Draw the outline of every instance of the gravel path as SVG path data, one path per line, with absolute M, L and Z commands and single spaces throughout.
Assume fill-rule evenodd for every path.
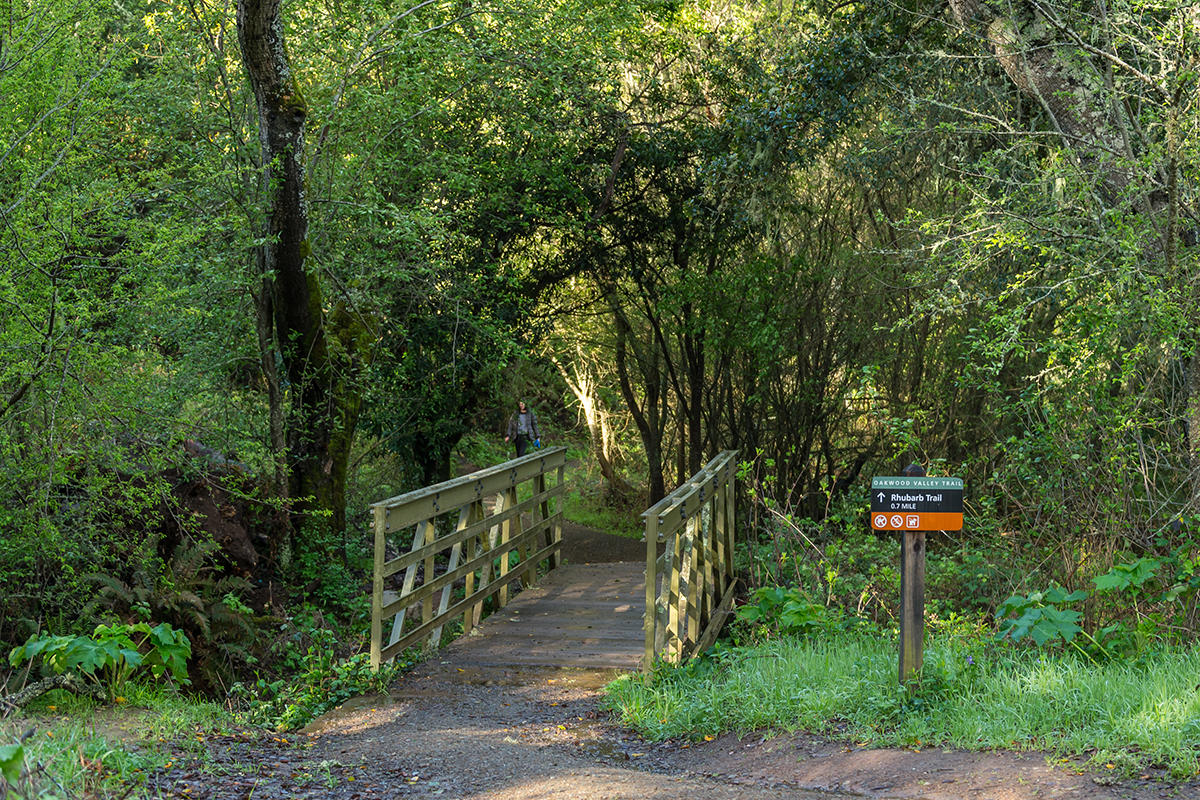
M 615 673 L 574 670 L 508 670 L 458 667 L 446 658 L 421 665 L 398 681 L 388 696 L 358 697 L 293 736 L 247 731 L 208 739 L 209 766 L 181 765 L 151 777 L 149 797 L 197 800 L 392 800 L 396 798 L 454 798 L 464 800 L 708 800 L 763 800 L 770 798 L 841 800 L 864 797 L 882 800 L 1193 800 L 1200 797 L 1200 783 L 1169 783 L 1152 774 L 1129 778 L 1056 761 L 1038 753 L 872 750 L 805 734 L 722 736 L 710 741 L 649 743 L 618 725 L 599 706 L 603 687 Z
M 212 764 L 204 769 L 182 764 L 152 777 L 150 796 L 204 800 L 388 800 L 407 797 L 476 800 L 612 800 L 670 799 L 759 800 L 770 798 L 841 800 L 854 797 L 936 800 L 1158 800 L 1168 798 L 1200 800 L 1200 783 L 1173 784 L 1152 773 L 1128 778 L 1031 753 L 867 749 L 807 734 L 722 736 L 709 741 L 649 743 L 619 725 L 600 707 L 603 687 L 618 674 L 612 671 L 471 665 L 469 636 L 402 677 L 387 696 L 358 697 L 310 725 L 300 735 L 276 736 L 246 731 L 207 742 Z M 633 560 L 642 544 L 572 525 L 564 536 L 564 552 L 571 563 Z
M 572 800 L 704 797 L 720 800 L 755 800 L 780 797 L 777 787 L 741 784 L 673 766 L 671 756 L 681 745 L 650 745 L 614 726 L 597 706 L 601 688 L 615 673 L 571 670 L 461 670 L 449 662 L 424 665 L 403 678 L 388 698 L 363 698 L 318 721 L 306 731 L 316 742 L 308 757 L 340 764 L 366 764 L 359 783 L 365 792 L 374 787 L 371 778 L 391 765 L 402 773 L 403 793 L 362 794 L 363 798 L 401 796 L 525 800 L 545 798 Z M 787 797 L 837 800 L 850 794 L 792 790 Z
M 599 706 L 603 687 L 616 673 L 574 670 L 527 670 L 456 667 L 450 647 L 442 659 L 421 666 L 398 682 L 389 697 L 360 698 L 310 726 L 310 759 L 360 769 L 355 794 L 336 794 L 342 798 L 443 797 L 471 800 L 611 800 L 713 798 L 717 800 L 891 798 L 921 800 L 1149 800 L 1200 797 L 1200 783 L 1172 784 L 1151 777 L 1123 778 L 1029 753 L 867 749 L 806 734 L 723 736 L 710 741 L 649 743 L 615 723 Z

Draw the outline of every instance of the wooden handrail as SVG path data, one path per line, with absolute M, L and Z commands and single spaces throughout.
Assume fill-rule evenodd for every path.
M 723 451 L 704 466 L 699 472 L 642 514 L 646 527 L 646 574 L 645 649 L 642 668 L 649 671 L 657 658 L 676 663 L 710 647 L 732 609 L 737 583 L 734 566 L 734 489 L 737 451 Z M 658 544 L 665 544 L 663 556 L 657 555 Z
M 520 580 L 524 586 L 532 583 L 537 565 L 545 561 L 550 570 L 560 566 L 566 448 L 555 446 L 483 470 L 372 504 L 374 535 L 374 559 L 371 626 L 371 665 L 375 669 L 407 648 L 423 641 L 430 647 L 437 647 L 445 623 L 461 613 L 465 633 L 481 620 L 484 602 L 495 597 L 497 609 L 508 603 L 510 583 Z M 411 531 L 411 546 L 405 554 L 389 559 L 387 553 L 388 536 Z M 532 496 L 518 502 L 518 489 L 529 483 Z M 418 626 L 406 633 L 404 626 L 409 616 L 417 616 Z M 452 590 L 461 585 L 462 597 L 451 605 Z M 384 622 L 392 620 L 390 636 L 384 643 Z M 490 514 L 484 500 L 495 496 Z M 557 478 L 551 487 L 546 476 L 553 473 Z M 523 520 L 528 513 L 533 522 L 526 528 Z M 510 554 L 519 556 L 514 569 Z M 551 502 L 557 498 L 556 508 L 552 513 Z

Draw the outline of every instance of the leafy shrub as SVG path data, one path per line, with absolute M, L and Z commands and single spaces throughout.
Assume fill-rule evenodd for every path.
M 1014 595 L 1002 603 L 996 614 L 996 619 L 1000 622 L 997 639 L 1007 638 L 1015 642 L 1029 637 L 1040 647 L 1061 638 L 1065 644 L 1072 643 L 1076 635 L 1084 630 L 1078 623 L 1082 620 L 1082 612 L 1060 607 L 1085 599 L 1089 593 L 1081 590 L 1069 593 L 1060 587 L 1054 586 L 1042 592 L 1034 592 L 1027 596 Z
M 1071 645 L 1092 659 L 1098 657 L 1136 656 L 1145 653 L 1153 642 L 1163 639 L 1168 626 L 1163 608 L 1176 602 L 1190 590 L 1187 583 L 1160 579 L 1171 571 L 1163 568 L 1169 560 L 1150 557 L 1141 557 L 1129 562 L 1116 564 L 1107 572 L 1094 578 L 1095 593 L 1079 590 L 1069 593 L 1057 586 L 1025 596 L 1015 595 L 1007 599 L 997 610 L 996 619 L 1000 621 L 997 638 L 1017 642 L 1028 637 L 1041 647 L 1059 642 Z M 1090 598 L 1095 610 L 1094 616 L 1097 620 L 1110 619 L 1106 626 L 1097 621 L 1090 632 L 1082 627 L 1083 612 L 1063 607 Z M 1075 639 L 1080 633 L 1087 643 L 1080 645 Z M 1109 603 L 1101 605 L 1102 596 L 1108 596 Z
M 251 660 L 244 644 L 254 636 L 247 608 L 237 595 L 249 588 L 249 582 L 240 577 L 219 575 L 213 561 L 219 546 L 210 539 L 181 544 L 159 570 L 137 569 L 126 581 L 109 574 L 94 574 L 87 577 L 98 590 L 82 616 L 102 619 L 111 616 L 124 620 L 149 619 L 163 620 L 186 633 L 194 648 L 192 674 L 201 684 L 216 685 L 228 682 L 234 672 L 234 664 Z
M 314 514 L 304 521 L 299 532 L 281 556 L 279 574 L 285 577 L 294 594 L 303 597 L 306 604 L 319 608 L 325 616 L 335 618 L 342 623 L 349 622 L 363 613 L 364 605 L 361 601 L 361 576 L 370 572 L 373 555 L 369 537 L 355 536 L 334 530 L 328 517 Z
M 1147 582 L 1153 578 L 1161 563 L 1158 559 L 1142 557 L 1131 563 L 1114 565 L 1109 572 L 1094 579 L 1094 585 L 1098 591 L 1112 591 L 1125 592 L 1135 595 L 1140 595 Z
M 43 665 L 56 674 L 73 673 L 99 684 L 113 697 L 128 680 L 140 671 L 148 669 L 155 679 L 160 679 L 168 673 L 177 683 L 188 684 L 187 661 L 192 651 L 186 635 L 165 623 L 152 627 L 147 623 L 96 626 L 92 636 L 61 636 L 47 635 L 31 637 L 25 644 L 12 650 L 9 656 L 10 665 L 16 667 L 40 657 Z
M 360 653 L 344 659 L 335 659 L 331 649 L 319 646 L 309 647 L 304 669 L 292 678 L 269 681 L 260 677 L 252 686 L 240 683 L 233 685 L 232 696 L 245 698 L 248 702 L 247 718 L 250 723 L 267 725 L 281 731 L 298 729 L 352 697 L 370 693 L 384 694 L 399 673 L 412 664 L 396 661 L 383 665 L 378 672 L 371 670 L 368 653 Z
M 25 761 L 24 746 L 20 743 L 0 746 L 0 777 L 8 784 L 16 785 L 24 771 Z M 8 788 L 5 786 L 0 786 L 0 788 Z
M 736 619 L 749 627 L 752 638 L 768 638 L 772 635 L 808 636 L 836 627 L 836 622 L 829 611 L 822 605 L 811 602 L 803 591 L 797 587 L 787 588 L 775 586 L 758 588 L 753 594 L 751 602 L 737 610 Z

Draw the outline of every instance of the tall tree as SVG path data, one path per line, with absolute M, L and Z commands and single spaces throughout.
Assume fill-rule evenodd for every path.
M 262 176 L 261 187 L 264 219 L 263 243 L 257 247 L 258 268 L 262 281 L 257 310 L 262 319 L 274 318 L 274 345 L 280 353 L 291 398 L 288 421 L 289 492 L 296 511 L 312 525 L 328 514 L 333 531 L 340 533 L 345 529 L 346 470 L 361 403 L 361 389 L 356 380 L 370 343 L 369 330 L 361 317 L 348 312 L 340 302 L 328 313 L 318 270 L 310 258 L 309 217 L 305 186 L 305 129 L 309 110 L 287 54 L 281 0 L 239 0 L 237 15 L 238 40 L 258 110 Z M 266 349 L 272 342 L 262 334 L 259 341 Z

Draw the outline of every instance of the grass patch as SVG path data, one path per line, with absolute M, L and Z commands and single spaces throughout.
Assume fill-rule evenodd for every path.
M 607 505 L 598 492 L 592 490 L 569 477 L 567 491 L 565 495 L 564 514 L 566 518 L 581 525 L 623 537 L 641 540 L 644 534 L 640 513 L 642 509 L 619 508 Z
M 586 444 L 568 440 L 551 445 L 565 444 L 568 448 L 566 478 L 567 487 L 564 497 L 564 514 L 566 518 L 581 525 L 628 538 L 641 539 L 645 531 L 640 516 L 645 507 L 628 507 L 613 504 L 605 490 L 605 483 Z M 480 468 L 494 465 L 516 457 L 512 445 L 494 437 L 474 432 L 464 437 L 456 449 L 458 457 Z M 518 502 L 532 496 L 532 483 L 518 488 Z M 529 453 L 537 452 L 531 447 Z
M 847 737 L 882 746 L 948 746 L 966 749 L 1039 749 L 1130 770 L 1163 765 L 1177 778 L 1200 774 L 1200 649 L 1165 649 L 1126 663 L 1093 664 L 1070 657 L 955 638 L 928 640 L 921 679 L 905 690 L 896 683 L 896 640 L 870 633 L 851 632 L 818 639 L 779 639 L 753 647 L 724 649 L 694 664 L 658 670 L 649 686 L 630 676 L 610 684 L 608 702 L 624 722 L 650 738 L 699 737 L 727 732 L 744 733 L 755 729 L 804 730 Z
M 623 501 L 614 502 L 607 492 L 607 485 L 589 451 L 583 446 L 570 446 L 568 453 L 567 487 L 564 502 L 564 513 L 567 518 L 581 525 L 628 538 L 641 539 L 644 534 L 644 524 L 640 516 L 645 507 L 640 504 L 644 497 L 628 498 Z M 630 502 L 636 503 L 637 507 L 629 506 Z
M 51 691 L 25 709 L 0 720 L 0 746 L 22 742 L 25 768 L 17 789 L 25 796 L 108 797 L 138 796 L 129 788 L 142 785 L 151 774 L 170 767 L 182 748 L 200 759 L 207 755 L 201 740 L 207 733 L 223 731 L 233 725 L 233 717 L 219 705 L 189 699 L 153 686 L 130 683 L 116 705 L 101 704 L 61 690 Z

